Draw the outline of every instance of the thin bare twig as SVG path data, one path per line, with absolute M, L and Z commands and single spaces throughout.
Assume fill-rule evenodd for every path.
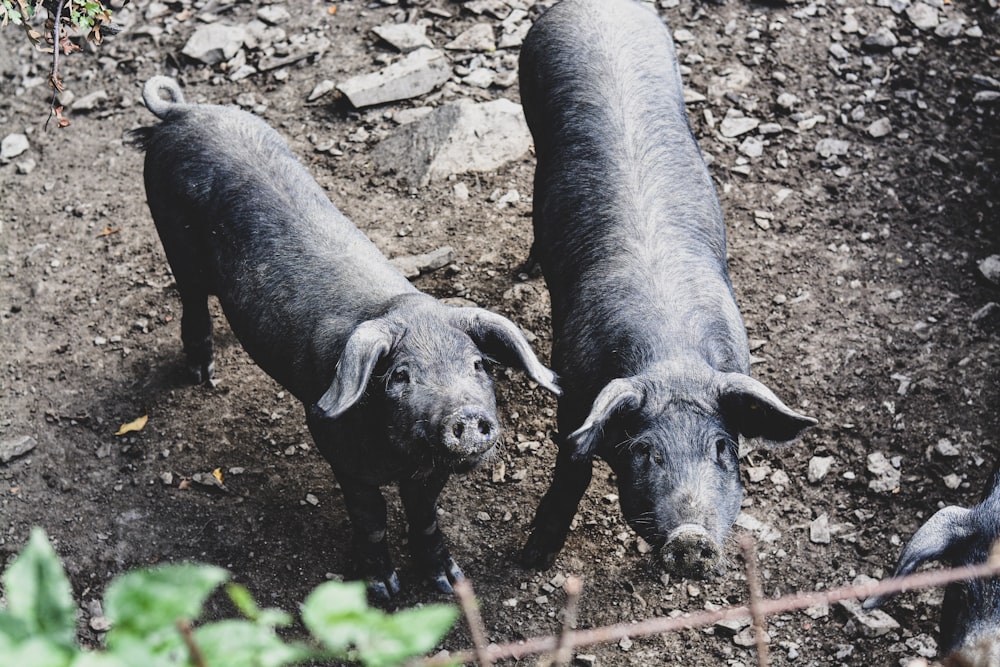
M 876 583 L 847 586 L 835 589 L 795 594 L 776 599 L 762 599 L 758 610 L 764 617 L 848 599 L 856 599 L 903 592 L 914 589 L 937 587 L 964 580 L 1000 576 L 1000 557 L 994 556 L 985 563 L 955 568 L 925 571 L 899 578 L 889 579 Z M 745 619 L 753 616 L 747 606 L 694 613 L 674 618 L 666 617 L 653 617 L 634 623 L 629 622 L 568 633 L 567 640 L 571 648 L 618 641 L 625 637 L 640 637 L 703 627 L 725 620 Z M 519 642 L 487 647 L 485 652 L 491 661 L 509 658 L 519 659 L 529 655 L 551 652 L 557 648 L 558 640 L 554 635 L 527 639 Z M 476 652 L 466 650 L 429 658 L 413 663 L 419 667 L 433 667 L 476 661 Z
M 763 598 L 762 586 L 759 573 L 754 539 L 748 534 L 744 533 L 739 536 L 739 544 L 743 556 L 748 584 L 749 594 L 749 607 L 753 621 L 753 628 L 758 659 L 759 667 L 770 667 L 766 630 L 766 618 L 760 611 L 760 603 Z
M 190 622 L 185 619 L 177 620 L 177 626 L 182 636 L 184 642 L 189 652 L 193 664 L 197 667 L 207 667 L 204 657 L 193 636 L 192 626 Z
M 455 582 L 454 587 L 455 594 L 459 598 L 460 604 L 468 624 L 475 649 L 475 658 L 482 667 L 491 667 L 494 662 L 487 649 L 486 630 L 479 612 L 478 603 L 475 597 L 471 583 L 467 579 Z
M 53 45 L 53 55 L 52 66 L 49 77 L 49 82 L 53 89 L 52 98 L 50 104 L 49 114 L 46 120 L 44 128 L 47 130 L 49 122 L 55 112 L 57 95 L 62 90 L 62 86 L 58 71 L 60 46 L 59 41 L 62 25 L 62 12 L 64 4 L 64 0 L 57 0 L 54 13 L 54 22 L 52 35 Z
M 563 586 L 567 596 L 563 616 L 563 627 L 553 656 L 542 664 L 558 667 L 569 664 L 572 657 L 573 644 L 570 639 L 572 632 L 576 625 L 580 596 L 582 589 L 582 582 L 577 576 L 569 576 Z

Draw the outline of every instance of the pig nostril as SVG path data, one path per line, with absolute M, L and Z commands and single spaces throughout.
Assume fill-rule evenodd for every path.
M 714 550 L 709 547 L 706 547 L 701 550 L 701 558 L 706 561 L 714 560 L 716 554 Z
M 479 420 L 479 432 L 484 435 L 488 435 L 491 433 L 492 427 L 490 423 L 486 420 Z
M 461 438 L 464 431 L 464 426 L 461 422 L 457 422 L 452 428 L 453 435 L 457 438 Z

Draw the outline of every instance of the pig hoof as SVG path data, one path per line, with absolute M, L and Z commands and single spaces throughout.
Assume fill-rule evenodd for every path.
M 558 550 L 551 550 L 545 547 L 540 539 L 533 533 L 529 538 L 527 543 L 522 551 L 521 558 L 521 564 L 523 568 L 534 570 L 547 570 L 552 567 L 558 554 Z
M 400 585 L 397 573 L 394 569 L 387 577 L 372 577 L 368 578 L 367 583 L 369 595 L 375 600 L 379 602 L 388 602 L 400 593 Z
M 211 361 L 206 364 L 190 364 L 188 367 L 189 375 L 193 384 L 201 384 L 209 382 L 214 376 L 214 361 Z
M 440 571 L 432 573 L 432 580 L 435 586 L 440 592 L 448 594 L 453 594 L 454 592 L 452 584 L 465 579 L 464 574 L 454 560 L 450 556 L 444 565 L 444 569 Z

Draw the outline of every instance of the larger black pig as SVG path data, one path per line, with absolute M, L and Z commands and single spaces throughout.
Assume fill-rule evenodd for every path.
M 564 543 L 574 512 L 590 481 L 594 454 L 605 458 L 616 473 L 622 511 L 632 527 L 658 550 L 670 570 L 697 577 L 719 569 L 721 545 L 737 516 L 743 496 L 736 449 L 739 435 L 784 443 L 816 421 L 787 408 L 768 388 L 750 377 L 748 340 L 727 273 L 724 223 L 712 181 L 688 123 L 674 47 L 668 30 L 654 12 L 631 0 L 565 0 L 544 13 L 527 34 L 520 56 L 520 85 L 524 111 L 536 144 L 537 166 L 534 183 L 534 256 L 540 263 L 552 297 L 553 363 L 565 392 L 558 403 L 559 452 L 553 481 L 538 509 L 522 560 L 528 567 L 548 567 Z
M 386 506 L 379 487 L 397 480 L 408 521 L 410 550 L 422 567 L 446 593 L 462 573 L 450 556 L 436 520 L 436 501 L 451 471 L 467 471 L 493 452 L 499 436 L 492 380 L 485 367 L 485 358 L 523 368 L 538 384 L 558 393 L 554 374 L 539 362 L 519 328 L 508 319 L 483 309 L 450 307 L 417 290 L 331 202 L 277 133 L 259 118 L 233 107 L 186 104 L 175 80 L 154 76 L 143 88 L 145 104 L 163 122 L 136 132 L 136 143 L 146 150 L 144 175 L 149 206 L 177 283 L 183 305 L 182 342 L 196 380 L 208 380 L 213 374 L 212 326 L 206 301 L 210 294 L 216 294 L 236 336 L 259 366 L 304 403 L 311 435 L 339 480 L 353 527 L 361 567 L 375 594 L 387 598 L 400 588 L 386 543 Z
M 998 459 L 979 504 L 970 509 L 956 506 L 945 507 L 937 512 L 915 532 L 900 554 L 893 577 L 906 576 L 928 561 L 940 561 L 954 567 L 985 563 L 990 557 L 992 549 L 1000 544 L 1000 459 Z M 1000 577 L 951 583 L 946 589 L 941 612 L 939 646 L 943 656 L 957 651 L 965 658 L 956 664 L 983 665 L 1000 665 Z M 888 597 L 879 596 L 867 599 L 864 605 L 868 609 L 879 607 Z

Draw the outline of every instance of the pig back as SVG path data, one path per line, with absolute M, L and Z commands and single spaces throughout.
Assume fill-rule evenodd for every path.
M 726 268 L 724 223 L 712 181 L 688 123 L 674 47 L 667 28 L 653 12 L 630 0 L 565 0 L 540 17 L 524 42 L 520 64 L 521 96 L 538 157 L 535 181 L 535 256 L 540 260 L 552 297 L 554 337 L 553 365 L 562 376 L 599 386 L 608 379 L 634 373 L 659 359 L 696 353 L 717 370 L 747 372 L 749 354 L 742 320 L 736 306 Z
M 382 313 L 398 298 L 420 294 L 386 259 L 368 238 L 339 212 L 275 130 L 255 116 L 230 107 L 207 105 L 185 105 L 172 108 L 160 124 L 149 129 L 141 140 L 147 151 L 145 171 L 147 195 L 158 226 L 181 225 L 193 238 L 207 266 L 202 269 L 210 292 L 217 294 L 234 333 L 259 366 L 302 400 L 313 401 L 326 390 L 345 342 L 358 323 Z

